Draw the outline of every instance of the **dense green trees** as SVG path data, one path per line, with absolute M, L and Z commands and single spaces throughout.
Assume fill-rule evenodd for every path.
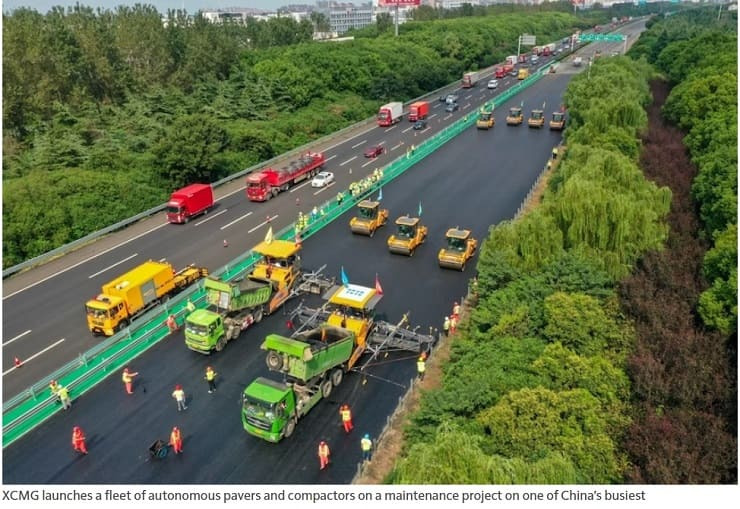
M 58 7 L 45 15 L 23 8 L 3 15 L 3 135 L 4 225 L 7 233 L 3 247 L 3 263 L 7 267 L 163 202 L 172 188 L 195 180 L 214 181 L 372 115 L 381 101 L 408 100 L 460 78 L 462 71 L 490 64 L 515 50 L 518 30 L 524 30 L 553 40 L 587 24 L 568 13 L 536 8 L 519 9 L 514 14 L 409 23 L 401 27 L 401 37 L 395 39 L 389 31 L 358 31 L 356 40 L 339 44 L 310 42 L 314 25 L 326 24 L 320 17 L 298 23 L 289 17 L 237 24 L 211 24 L 199 16 L 189 19 L 181 11 L 170 11 L 164 23 L 154 7 L 139 4 L 107 11 L 77 5 L 66 11 Z M 86 181 L 78 190 L 92 195 L 65 194 L 63 203 L 57 190 L 44 186 L 75 187 L 84 173 Z M 10 193 L 21 187 L 34 186 L 34 199 L 22 205 Z M 50 224 L 50 232 L 33 226 L 39 223 Z M 78 217 L 87 209 L 89 217 Z M 14 181 L 29 178 L 28 184 Z

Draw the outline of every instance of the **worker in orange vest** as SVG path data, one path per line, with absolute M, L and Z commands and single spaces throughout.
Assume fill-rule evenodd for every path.
M 87 455 L 88 453 L 85 442 L 86 438 L 81 428 L 75 425 L 73 429 L 72 439 L 72 443 L 74 450 L 83 454 Z
M 456 302 L 454 302 L 452 313 L 454 315 L 452 316 L 459 317 L 460 311 L 461 309 L 459 304 L 456 300 Z
M 139 374 L 138 372 L 131 372 L 127 366 L 122 373 L 122 380 L 125 386 L 127 394 L 133 394 L 133 378 Z
M 330 452 L 328 444 L 324 441 L 321 441 L 318 448 L 318 454 L 320 462 L 320 470 L 324 469 L 328 466 L 330 459 L 329 461 Z
M 171 333 L 175 332 L 177 329 L 177 324 L 175 316 L 171 313 L 167 318 L 165 322 L 166 325 Z
M 457 324 L 458 323 L 458 319 L 457 315 L 453 315 L 450 320 L 450 333 L 453 334 L 455 333 Z
M 352 418 L 351 411 L 348 405 L 344 403 L 340 408 L 339 412 L 341 416 L 343 426 L 346 433 L 349 433 L 353 428 Z
M 169 444 L 173 447 L 175 454 L 181 453 L 183 452 L 182 441 L 182 437 L 179 428 L 175 426 L 171 431 Z

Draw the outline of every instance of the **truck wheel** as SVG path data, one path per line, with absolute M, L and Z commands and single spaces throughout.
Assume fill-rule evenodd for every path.
M 224 348 L 226 343 L 226 339 L 225 336 L 221 336 L 217 342 L 215 346 L 215 350 L 220 353 Z
M 258 323 L 262 320 L 263 316 L 263 311 L 262 307 L 258 307 L 253 313 L 253 317 L 254 323 Z
M 240 335 L 242 329 L 238 326 L 234 326 L 232 330 L 231 329 L 231 334 L 228 340 L 233 340 L 237 339 Z
M 121 320 L 115 330 L 117 332 L 119 332 L 125 329 L 129 325 L 129 321 L 125 319 L 124 319 L 122 320 Z
M 269 351 L 266 357 L 266 361 L 267 367 L 271 370 L 276 371 L 280 371 L 283 366 L 283 359 L 277 352 Z
M 332 391 L 333 386 L 331 380 L 327 380 L 321 384 L 321 390 L 323 398 L 328 398 Z
M 341 368 L 337 368 L 332 372 L 331 377 L 331 381 L 334 386 L 337 386 L 342 382 L 343 378 L 343 371 Z
M 271 192 L 271 196 L 273 197 L 277 197 L 278 193 L 279 195 L 280 190 L 276 188 L 273 188 Z
M 286 426 L 284 434 L 284 438 L 289 438 L 293 433 L 295 429 L 296 425 L 295 419 L 290 419 L 286 424 Z

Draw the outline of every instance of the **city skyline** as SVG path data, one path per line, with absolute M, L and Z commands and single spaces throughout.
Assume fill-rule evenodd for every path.
M 120 5 L 132 6 L 138 3 L 152 5 L 161 13 L 165 13 L 170 9 L 186 9 L 188 13 L 194 13 L 198 11 L 214 10 L 235 7 L 248 7 L 273 11 L 282 6 L 293 4 L 316 4 L 312 1 L 268 0 L 82 0 L 78 2 L 74 0 L 8 0 L 2 2 L 3 13 L 22 7 L 27 7 L 35 10 L 43 14 L 47 12 L 54 6 L 73 7 L 76 3 L 95 8 L 99 7 L 111 10 Z M 359 0 L 353 3 L 364 3 Z

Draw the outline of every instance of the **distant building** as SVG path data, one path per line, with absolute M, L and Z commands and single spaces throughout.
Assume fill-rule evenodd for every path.
M 352 28 L 363 28 L 375 22 L 373 4 L 370 2 L 358 5 L 347 3 L 323 0 L 316 1 L 316 11 L 323 13 L 329 21 L 330 30 L 339 34 L 345 33 Z
M 271 13 L 273 18 L 276 14 L 266 10 L 250 8 L 236 7 L 232 7 L 230 8 L 212 10 L 205 10 L 201 11 L 201 14 L 204 18 L 213 23 L 234 22 L 238 22 L 245 23 L 248 17 L 252 17 L 258 19 L 267 19 Z

